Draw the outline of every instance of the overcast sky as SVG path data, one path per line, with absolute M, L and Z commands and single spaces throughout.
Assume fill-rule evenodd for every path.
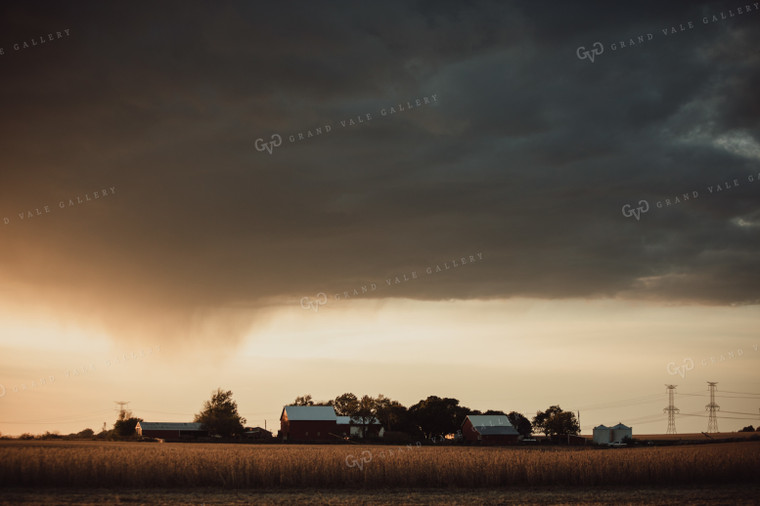
M 760 394 L 758 334 L 760 319 L 760 97 L 760 5 L 749 2 L 420 2 L 373 3 L 137 2 L 7 3 L 0 7 L 0 380 L 0 433 L 79 430 L 113 423 L 113 400 L 129 400 L 136 415 L 151 421 L 187 421 L 216 387 L 231 388 L 250 424 L 274 424 L 282 406 L 305 392 L 326 400 L 344 392 L 384 394 L 409 405 L 428 395 L 454 396 L 471 408 L 523 411 L 530 416 L 552 404 L 580 411 L 585 433 L 594 425 L 627 422 L 639 433 L 664 432 L 665 382 L 699 395 L 679 399 L 681 411 L 700 415 L 678 418 L 679 431 L 704 431 L 705 380 L 719 381 L 719 390 Z M 737 413 L 718 422 L 727 431 L 758 423 L 758 400 L 738 394 L 722 408 Z M 690 360 L 696 365 L 683 376 L 673 368 Z M 90 364 L 89 372 L 67 377 L 66 372 Z

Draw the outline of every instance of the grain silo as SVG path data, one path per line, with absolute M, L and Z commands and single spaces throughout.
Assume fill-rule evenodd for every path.
M 593 441 L 597 444 L 605 444 L 622 443 L 625 438 L 632 438 L 632 428 L 620 423 L 612 427 L 601 425 L 593 428 Z
M 625 425 L 619 422 L 618 424 L 610 428 L 611 433 L 611 442 L 615 443 L 618 442 L 623 442 L 624 438 L 632 439 L 632 428 Z
M 609 444 L 610 442 L 611 433 L 610 428 L 604 425 L 600 425 L 593 428 L 593 442 L 596 444 Z

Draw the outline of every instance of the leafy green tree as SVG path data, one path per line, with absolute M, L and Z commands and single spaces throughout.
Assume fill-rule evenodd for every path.
M 345 393 L 335 398 L 333 406 L 337 415 L 342 416 L 353 416 L 359 411 L 359 399 L 352 393 Z
M 312 396 L 309 394 L 305 394 L 307 395 L 297 397 L 292 405 L 297 406 L 313 406 L 314 402 L 312 400 Z
M 381 394 L 375 399 L 375 412 L 377 418 L 386 431 L 404 431 L 408 426 L 408 417 L 407 408 L 397 401 L 392 400 Z
M 91 428 L 87 428 L 76 434 L 77 439 L 78 438 L 87 439 L 90 439 L 94 437 L 94 432 Z
M 467 408 L 459 405 L 459 400 L 452 398 L 442 398 L 435 396 L 429 396 L 428 398 L 417 403 L 409 408 L 408 412 L 410 417 L 418 432 L 425 437 L 438 436 L 453 433 L 460 429 L 461 425 L 465 418 L 472 411 Z
M 243 432 L 246 419 L 239 415 L 236 402 L 232 400 L 232 391 L 223 391 L 220 387 L 212 395 L 211 400 L 204 402 L 204 408 L 200 413 L 195 415 L 194 421 L 201 423 L 203 428 L 213 434 L 217 434 L 226 437 L 239 434 Z
M 543 432 L 546 436 L 565 435 L 577 435 L 580 431 L 580 427 L 574 413 L 563 411 L 558 405 L 554 405 L 543 412 L 538 411 L 531 424 L 537 432 Z
M 358 408 L 352 418 L 362 426 L 362 437 L 366 437 L 369 427 L 375 419 L 376 411 L 375 401 L 371 396 L 365 395 L 358 401 Z
M 518 412 L 513 411 L 506 415 L 510 422 L 520 434 L 524 437 L 529 437 L 532 433 L 532 427 L 531 423 L 525 416 Z
M 136 430 L 135 430 L 137 423 L 143 421 L 141 418 L 132 417 L 132 412 L 121 408 L 117 420 L 114 424 L 113 435 L 120 437 L 131 437 L 136 435 Z

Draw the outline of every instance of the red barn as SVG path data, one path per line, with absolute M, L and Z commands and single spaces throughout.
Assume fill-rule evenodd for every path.
M 280 417 L 281 426 L 280 437 L 285 441 L 301 441 L 334 440 L 338 432 L 336 414 L 332 406 L 285 406 Z
M 472 443 L 476 442 L 483 444 L 505 444 L 514 443 L 518 441 L 519 434 L 509 421 L 505 415 L 468 415 L 465 419 L 462 425 L 462 433 L 465 440 Z
M 176 440 L 207 436 L 209 431 L 201 429 L 201 423 L 185 423 L 163 422 L 146 422 L 142 421 L 137 423 L 135 430 L 139 436 L 158 438 L 169 440 Z

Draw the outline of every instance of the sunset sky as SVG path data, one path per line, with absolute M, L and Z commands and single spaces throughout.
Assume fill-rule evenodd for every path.
M 721 432 L 760 422 L 760 7 L 748 2 L 536 2 L 520 1 L 331 3 L 185 2 L 13 2 L 0 5 L 0 427 L 3 435 L 112 428 L 116 401 L 128 401 L 134 415 L 149 421 L 190 421 L 218 386 L 230 390 L 248 424 L 276 430 L 282 407 L 306 392 L 323 401 L 347 392 L 388 396 L 409 406 L 430 395 L 454 397 L 470 409 L 518 411 L 530 417 L 554 404 L 579 413 L 584 435 L 596 425 L 628 424 L 635 434 L 665 433 L 666 384 L 677 384 L 678 432 L 706 431 L 707 381 L 717 381 Z

